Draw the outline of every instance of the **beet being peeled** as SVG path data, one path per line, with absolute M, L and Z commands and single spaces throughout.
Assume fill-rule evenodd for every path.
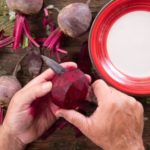
M 73 38 L 76 38 L 80 36 L 86 32 L 89 28 L 91 24 L 92 19 L 92 15 L 91 11 L 89 7 L 90 0 L 88 0 L 87 3 L 83 3 L 77 2 L 79 3 L 73 3 L 68 5 L 61 10 L 59 12 L 57 20 L 58 22 L 59 27 L 55 29 L 45 41 L 43 45 L 44 46 L 51 50 L 54 49 L 55 49 L 56 46 L 63 34 L 65 34 Z M 54 8 L 57 9 L 52 5 L 51 5 L 46 8 L 45 9 L 46 14 L 48 14 L 46 10 Z
M 60 65 L 54 61 L 50 59 L 45 56 L 41 56 L 44 61 L 56 74 L 54 78 L 52 80 L 53 87 L 51 91 L 51 99 L 53 103 L 62 108 L 69 109 L 73 109 L 77 108 L 80 104 L 80 100 L 81 101 L 85 100 L 88 93 L 89 82 L 85 75 L 80 69 L 68 70 L 65 69 Z

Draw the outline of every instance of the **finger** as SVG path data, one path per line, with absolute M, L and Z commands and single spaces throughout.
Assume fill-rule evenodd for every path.
M 20 100 L 21 97 L 21 101 L 20 102 L 25 104 L 29 104 L 29 105 L 35 100 L 39 98 L 44 96 L 51 91 L 52 87 L 52 83 L 50 82 L 44 82 L 46 83 L 42 83 L 34 85 L 28 88 L 24 88 L 18 92 L 15 96 L 15 97 L 19 97 Z M 14 98 L 14 99 L 18 99 L 19 98 Z
M 86 74 L 85 73 L 87 80 L 88 78 L 88 80 L 90 84 L 92 80 L 90 75 Z
M 118 90 L 113 87 L 109 86 L 111 87 L 109 87 L 112 94 L 116 96 L 114 97 L 120 97 L 120 99 L 123 98 L 121 99 L 126 99 L 124 98 L 129 99 L 131 97 L 126 94 Z
M 102 101 L 108 100 L 110 96 L 110 90 L 108 85 L 102 80 L 98 80 L 94 82 L 92 86 L 93 87 L 93 91 L 96 97 L 98 105 L 100 105 L 98 104 Z
M 72 110 L 65 110 L 61 109 L 59 110 L 55 113 L 56 117 L 62 117 L 69 122 L 75 126 L 79 129 L 80 129 L 80 131 L 84 134 L 86 134 L 88 131 L 87 132 L 88 128 L 88 118 L 76 111 Z
M 47 69 L 47 70 L 37 77 L 30 82 L 25 86 L 25 88 L 28 87 L 35 85 L 35 84 L 44 82 L 49 81 L 52 79 L 55 73 L 54 72 L 52 69 Z M 69 69 L 73 69 L 77 68 L 77 64 L 72 62 L 68 62 L 60 64 L 65 68 Z

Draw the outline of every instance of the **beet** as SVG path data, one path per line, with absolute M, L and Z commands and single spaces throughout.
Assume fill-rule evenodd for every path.
M 23 41 L 24 37 L 27 37 L 29 40 L 29 45 L 32 44 L 36 46 L 36 47 L 40 47 L 40 46 L 32 37 L 30 31 L 30 29 L 28 21 L 26 18 L 26 15 L 29 15 L 38 13 L 42 7 L 43 3 L 43 0 L 6 0 L 8 6 L 10 10 L 12 10 L 16 12 L 16 18 L 14 28 L 13 34 L 14 40 L 13 49 L 15 50 L 22 46 Z
M 25 14 L 34 14 L 38 13 L 41 9 L 43 5 L 43 0 L 6 0 L 6 2 L 10 10 L 18 12 Z
M 92 19 L 92 14 L 89 7 L 90 0 L 88 0 L 87 3 L 73 3 L 65 7 L 59 12 L 58 19 L 57 18 L 59 27 L 55 29 L 45 41 L 43 45 L 47 48 L 51 50 L 55 49 L 56 46 L 63 34 L 63 33 L 71 37 L 75 38 L 83 34 L 87 31 L 90 26 Z M 47 9 L 52 8 L 51 4 L 50 6 L 47 7 Z
M 69 109 L 74 109 L 79 106 L 80 102 L 81 101 L 85 100 L 88 92 L 89 82 L 85 75 L 80 69 L 68 70 L 64 69 L 62 66 L 50 59 L 45 56 L 42 56 L 42 58 L 47 65 L 54 70 L 56 74 L 52 81 L 53 87 L 51 91 L 51 100 L 58 106 L 62 108 Z
M 27 69 L 24 69 L 27 74 L 33 78 L 39 75 L 42 67 L 42 61 L 40 53 L 40 50 L 34 47 L 30 49 L 29 49 L 27 54 L 25 58 L 23 60 L 21 64 L 23 66 L 25 66 L 23 67 Z
M 92 17 L 91 12 L 88 5 L 84 3 L 73 3 L 65 7 L 59 12 L 58 19 L 58 23 L 61 30 L 62 31 L 69 36 L 74 38 L 79 36 L 81 35 L 88 30 L 89 26 L 90 26 Z
M 13 75 L 3 76 L 0 77 L 0 102 L 1 106 L 3 106 L 8 105 L 11 99 L 14 95 L 15 93 L 21 89 L 21 85 L 20 83 L 16 77 L 17 73 L 19 69 L 20 63 L 25 56 L 27 54 L 25 54 L 18 62 L 14 70 Z
M 4 102 L 5 105 L 5 103 L 8 104 L 11 99 L 16 92 L 21 89 L 21 86 L 19 82 L 16 77 L 12 76 L 1 76 L 0 79 L 0 102 Z

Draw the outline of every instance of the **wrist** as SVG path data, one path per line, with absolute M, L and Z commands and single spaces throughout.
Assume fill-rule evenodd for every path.
M 111 143 L 111 146 L 108 146 L 110 147 L 104 150 L 145 150 L 143 143 L 142 138 L 138 140 L 125 141 L 127 140 L 120 140 L 115 143 Z
M 0 128 L 0 134 L 1 132 L 0 137 L 0 149 L 7 150 L 23 150 L 25 147 L 25 145 L 15 136 L 9 133 L 10 132 L 6 129 L 4 128 L 6 127 L 2 126 Z

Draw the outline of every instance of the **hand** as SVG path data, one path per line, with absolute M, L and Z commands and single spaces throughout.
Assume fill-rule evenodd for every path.
M 4 133 L 3 135 L 8 135 L 15 139 L 16 139 L 17 143 L 22 143 L 22 145 L 25 145 L 32 142 L 42 135 L 44 131 L 48 129 L 54 122 L 56 119 L 53 113 L 52 114 L 52 109 L 57 109 L 57 108 L 54 104 L 49 101 L 48 96 L 47 94 L 51 91 L 52 85 L 53 84 L 49 81 L 54 77 L 54 72 L 50 69 L 49 69 L 36 78 L 29 83 L 22 89 L 17 93 L 15 95 L 12 99 L 9 105 L 9 107 L 4 121 L 2 126 L 1 127 L 1 131 L 5 132 Z M 72 63 L 63 63 L 62 66 L 69 69 L 76 68 L 76 64 Z M 10 143 L 9 146 L 11 144 L 11 140 L 10 139 Z
M 98 80 L 92 85 L 96 98 L 97 96 L 97 102 L 98 106 L 96 110 L 90 117 L 86 117 L 79 113 L 73 110 L 57 110 L 54 114 L 58 117 L 63 117 L 78 128 L 90 139 L 96 144 L 106 150 L 140 150 L 144 149 L 143 146 L 142 137 L 144 120 L 143 117 L 143 109 L 142 105 L 133 98 L 120 92 L 113 88 L 108 86 L 104 81 L 100 80 Z

